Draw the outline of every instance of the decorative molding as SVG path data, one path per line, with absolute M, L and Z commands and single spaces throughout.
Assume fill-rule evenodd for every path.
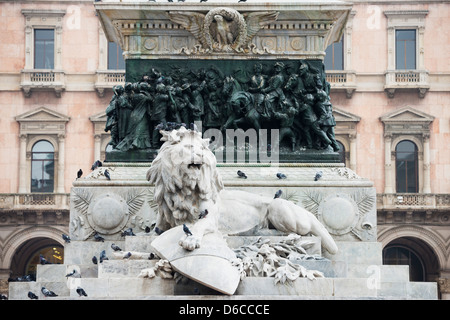
M 424 61 L 424 39 L 425 17 L 429 12 L 426 10 L 402 10 L 398 11 L 385 11 L 384 13 L 387 18 L 387 33 L 388 67 L 385 76 L 385 84 L 384 88 L 386 93 L 389 98 L 394 98 L 396 91 L 400 89 L 417 90 L 420 98 L 423 98 L 430 87 L 428 76 L 428 72 L 425 68 Z M 395 59 L 395 29 L 413 28 L 417 30 L 416 45 L 416 70 L 396 70 Z
M 33 91 L 54 91 L 56 97 L 61 97 L 61 93 L 65 90 L 65 78 L 62 69 L 62 41 L 63 17 L 65 14 L 65 10 L 40 10 L 24 9 L 20 12 L 25 16 L 25 65 L 21 73 L 20 87 L 23 92 L 25 97 L 30 97 Z M 54 45 L 54 68 L 40 70 L 34 69 L 34 28 L 46 28 L 55 30 Z
M 429 245 L 434 251 L 438 259 L 441 266 L 445 266 L 449 255 L 448 249 L 446 245 L 444 240 L 437 234 L 433 231 L 418 225 L 401 225 L 399 226 L 395 225 L 389 228 L 380 231 L 378 235 L 378 241 L 382 243 L 383 247 L 395 239 L 408 236 L 409 237 L 414 237 L 418 238 L 422 240 Z
M 123 48 L 125 59 L 166 58 L 178 59 L 195 58 L 208 56 L 224 59 L 276 59 L 289 57 L 293 59 L 323 59 L 326 46 L 340 39 L 351 10 L 351 5 L 344 3 L 337 4 L 331 1 L 322 3 L 320 8 L 308 6 L 297 2 L 286 2 L 281 5 L 260 3 L 245 8 L 240 6 L 224 7 L 223 4 L 205 2 L 198 6 L 176 6 L 147 4 L 138 8 L 124 5 L 122 3 L 108 4 L 97 1 L 94 5 L 98 13 L 107 38 L 119 44 Z M 223 36 L 218 32 L 218 28 L 224 31 Z M 120 10 L 120 17 L 114 13 Z

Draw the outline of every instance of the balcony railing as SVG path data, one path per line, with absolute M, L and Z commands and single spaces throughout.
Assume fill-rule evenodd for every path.
M 422 99 L 429 88 L 428 77 L 428 72 L 424 70 L 390 70 L 386 72 L 386 76 L 385 89 L 391 99 L 397 89 L 413 89 L 419 91 L 419 95 Z
M 25 210 L 29 209 L 34 210 L 40 210 L 38 209 L 46 210 L 50 209 L 57 210 L 69 210 L 70 202 L 70 194 L 48 193 L 12 193 L 10 194 L 0 194 L 0 210 Z
M 356 89 L 356 74 L 354 71 L 342 70 L 327 70 L 326 73 L 326 80 L 330 85 L 332 90 L 343 90 L 347 93 L 347 98 L 351 98 L 352 94 Z
M 378 194 L 377 196 L 378 210 L 392 210 L 396 209 L 407 210 L 417 210 L 428 209 L 433 210 L 446 209 L 446 210 L 450 209 L 450 194 L 433 194 L 411 193 L 398 193 L 394 194 Z
M 21 80 L 20 85 L 26 97 L 31 96 L 32 91 L 42 90 L 49 91 L 54 91 L 56 96 L 59 97 L 61 96 L 61 92 L 65 89 L 65 75 L 63 71 L 52 70 L 44 69 L 33 69 L 29 70 L 21 70 Z
M 124 85 L 125 81 L 125 70 L 97 70 L 96 75 L 95 87 L 100 97 L 102 97 L 105 89 L 112 89 L 116 85 Z

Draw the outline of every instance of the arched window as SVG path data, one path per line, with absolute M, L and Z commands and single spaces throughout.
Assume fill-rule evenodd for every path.
M 396 149 L 396 191 L 399 193 L 418 193 L 418 150 L 416 144 L 408 140 L 404 140 L 397 144 Z
M 407 247 L 399 245 L 394 245 L 388 246 L 383 250 L 383 264 L 388 265 L 409 265 L 410 281 L 426 281 L 424 264 L 420 257 L 414 252 Z
M 31 161 L 31 192 L 54 192 L 54 149 L 53 145 L 49 142 L 45 140 L 40 140 L 34 144 L 32 148 Z

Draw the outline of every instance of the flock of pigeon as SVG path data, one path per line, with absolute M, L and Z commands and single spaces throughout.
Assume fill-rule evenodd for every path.
M 246 179 L 248 178 L 246 174 L 243 171 L 239 170 L 237 172 L 237 176 L 240 178 Z M 323 173 L 322 171 L 317 171 L 314 177 L 314 181 L 317 181 L 322 177 Z M 275 174 L 278 179 L 286 179 L 287 177 L 286 175 L 280 172 L 279 172 Z
M 95 264 L 101 263 L 106 260 L 109 260 L 106 255 L 106 251 L 102 250 L 100 253 L 99 258 L 95 256 L 92 257 L 92 262 Z M 48 289 L 43 286 L 41 289 L 42 294 L 46 297 L 57 297 L 58 295 L 54 292 Z M 121 233 L 122 236 L 135 236 L 135 235 L 131 227 Z M 66 278 L 71 277 L 76 277 L 81 278 L 81 275 L 74 269 L 71 273 L 66 274 Z M 84 289 L 78 286 L 76 291 L 80 297 L 84 296 L 88 296 Z M 39 257 L 40 261 L 40 264 L 43 265 L 51 264 L 41 253 Z M 30 276 L 17 278 L 17 279 L 13 281 L 31 281 L 36 280 Z M 94 239 L 99 242 L 104 242 L 105 239 L 96 232 L 94 235 Z M 28 295 L 28 299 L 38 299 L 38 296 L 29 290 Z M 112 242 L 111 247 L 113 251 L 122 251 L 122 249 L 114 243 Z M 62 238 L 66 243 L 70 243 L 71 240 L 69 236 L 65 234 L 62 234 Z M 122 258 L 127 259 L 131 257 L 131 252 L 127 252 Z M 152 252 L 149 256 L 149 260 L 150 259 L 156 258 Z M 146 226 L 146 233 L 150 232 L 150 228 Z M 3 298 L 3 296 L 0 297 Z
M 56 297 L 59 295 L 54 292 L 50 290 L 43 286 L 42 285 L 41 290 L 42 294 L 46 297 Z M 42 265 L 53 264 L 47 260 L 41 253 L 39 256 L 41 266 Z M 80 297 L 84 296 L 88 296 L 84 289 L 78 286 L 76 290 L 76 291 Z M 76 277 L 80 278 L 81 276 L 75 269 L 74 270 L 66 275 L 66 277 Z M 29 299 L 34 300 L 40 299 L 39 298 L 36 294 L 31 291 L 29 291 L 27 295 Z M 62 234 L 62 238 L 66 243 L 70 243 L 71 240 L 69 236 L 65 234 Z M 20 278 L 18 278 L 17 281 L 35 281 L 35 279 L 29 279 L 23 280 Z
M 314 181 L 318 181 L 322 177 L 323 173 L 322 171 L 317 171 L 314 177 Z M 237 172 L 237 176 L 240 178 L 247 179 L 247 176 L 243 171 L 239 170 Z M 280 172 L 279 172 L 275 174 L 278 179 L 287 179 L 287 176 L 284 174 Z M 280 198 L 282 194 L 282 190 L 279 190 L 275 193 L 274 198 L 274 199 L 279 198 Z
M 100 160 L 96 160 L 92 165 L 91 167 L 91 171 L 93 171 L 98 168 L 103 166 L 102 162 Z M 104 175 L 108 180 L 112 180 L 111 179 L 110 173 L 108 169 L 106 169 L 102 171 Z M 82 178 L 80 177 L 84 174 L 83 173 L 82 169 L 79 169 L 77 173 L 77 179 Z

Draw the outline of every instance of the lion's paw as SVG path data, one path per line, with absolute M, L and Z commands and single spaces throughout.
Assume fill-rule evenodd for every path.
M 186 237 L 182 237 L 179 241 L 179 245 L 183 247 L 185 249 L 191 251 L 195 249 L 200 247 L 200 245 L 201 239 L 195 236 L 184 236 Z

